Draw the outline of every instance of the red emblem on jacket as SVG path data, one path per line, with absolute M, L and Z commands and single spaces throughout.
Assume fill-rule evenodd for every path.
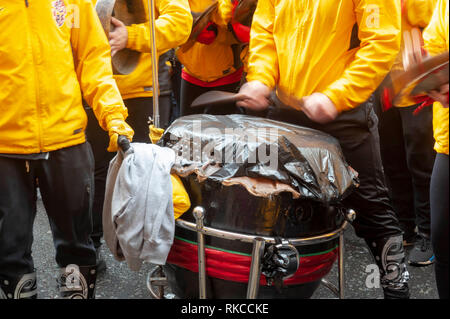
M 52 2 L 52 11 L 53 17 L 58 27 L 60 27 L 64 24 L 67 13 L 66 7 L 63 1 L 64 0 L 57 0 Z

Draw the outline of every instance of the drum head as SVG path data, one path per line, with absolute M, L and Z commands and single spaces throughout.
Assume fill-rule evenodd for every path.
M 106 35 L 108 36 L 110 31 L 113 31 L 114 27 L 111 23 L 111 17 L 114 17 L 121 21 L 126 25 L 144 23 L 147 21 L 145 12 L 145 8 L 142 0 L 98 0 L 98 1 L 95 7 Z M 112 59 L 113 74 L 125 75 L 131 73 L 137 66 L 141 53 L 130 49 L 124 49 L 117 52 Z

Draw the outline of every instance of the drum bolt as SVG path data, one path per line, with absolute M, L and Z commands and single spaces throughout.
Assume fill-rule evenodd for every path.
M 205 211 L 203 207 L 199 206 L 198 206 L 193 209 L 193 214 L 195 219 L 198 220 L 200 219 L 201 221 L 204 217 L 204 215 Z
M 356 217 L 356 213 L 353 209 L 349 209 L 347 212 L 346 218 L 349 222 L 353 222 L 354 221 Z

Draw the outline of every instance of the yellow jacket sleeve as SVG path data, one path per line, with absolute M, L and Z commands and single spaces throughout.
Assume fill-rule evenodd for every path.
M 275 12 L 273 0 L 259 0 L 255 11 L 251 28 L 249 50 L 253 53 L 249 56 L 248 65 L 248 72 L 247 81 L 259 80 L 270 88 L 274 88 L 279 79 L 277 52 L 273 35 L 274 18 Z
M 449 0 L 438 0 L 432 17 L 429 24 L 424 31 L 423 35 L 424 41 L 424 48 L 432 56 L 445 52 L 449 50 Z M 433 106 L 433 131 L 435 142 L 434 148 L 438 153 L 449 154 L 449 108 L 444 108 L 439 102 L 435 102 Z
M 412 26 L 416 26 L 421 28 L 425 28 L 428 24 L 433 13 L 434 7 L 436 3 L 436 0 L 406 0 L 404 6 L 404 10 L 408 24 Z
M 188 0 L 156 0 L 156 5 L 159 15 L 155 21 L 156 42 L 158 54 L 162 54 L 170 49 L 177 47 L 187 41 L 191 31 L 193 19 L 190 10 Z M 127 27 L 128 33 L 128 39 L 127 48 L 141 52 L 151 52 L 149 25 L 147 22 L 143 24 L 134 24 Z M 148 10 L 146 4 L 145 9 Z
M 108 122 L 113 119 L 125 119 L 128 114 L 112 74 L 110 51 L 110 47 L 98 17 L 90 0 L 79 0 L 79 14 L 74 13 L 74 25 L 71 32 L 71 42 L 76 70 L 77 77 L 86 102 L 92 107 L 101 127 L 106 131 Z M 75 25 L 79 22 L 79 26 Z
M 355 0 L 355 12 L 359 29 L 358 36 L 361 42 L 360 47 L 357 51 L 354 60 L 349 64 L 342 77 L 330 85 L 322 92 L 331 99 L 339 111 L 343 111 L 351 109 L 364 102 L 379 85 L 390 70 L 396 58 L 400 48 L 401 40 L 401 8 L 400 1 L 381 0 L 375 2 L 368 0 Z
M 431 55 L 437 55 L 444 52 L 448 50 L 449 46 L 448 39 L 448 1 L 444 0 L 439 0 L 437 4 L 429 24 L 425 30 L 423 34 L 424 42 L 424 49 Z

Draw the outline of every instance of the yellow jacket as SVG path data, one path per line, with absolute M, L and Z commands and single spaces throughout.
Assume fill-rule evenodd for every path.
M 28 154 L 51 151 L 83 143 L 85 139 L 84 131 L 87 123 L 87 118 L 81 102 L 81 90 L 87 102 L 92 106 L 101 127 L 105 129 L 110 119 L 126 119 L 127 113 L 112 75 L 109 45 L 96 13 L 90 0 L 30 0 L 26 1 L 8 0 L 0 0 L 0 149 L 0 153 L 21 154 Z
M 142 52 L 136 69 L 128 75 L 115 75 L 116 82 L 124 99 L 140 97 L 153 97 L 152 84 L 153 86 L 152 73 L 149 23 L 144 24 L 135 24 L 127 26 L 128 36 L 127 48 L 137 51 Z M 182 44 L 188 39 L 192 26 L 192 16 L 190 12 L 188 0 L 156 0 L 155 5 L 156 9 L 155 18 L 156 45 L 159 56 L 171 49 L 177 47 Z M 147 0 L 143 0 L 147 18 L 149 17 Z
M 223 7 L 229 9 L 231 6 L 231 0 L 219 0 L 219 10 L 213 16 L 212 21 L 218 25 L 218 34 L 214 42 L 208 45 L 197 42 L 187 51 L 177 50 L 177 55 L 178 59 L 184 67 L 185 72 L 194 77 L 202 81 L 211 82 L 233 73 L 242 65 L 234 60 L 240 61 L 240 52 L 237 51 L 233 52 L 232 45 L 238 43 L 233 34 L 228 30 L 227 23 L 222 17 L 221 11 Z M 214 0 L 189 0 L 189 3 L 191 11 L 200 13 L 215 2 Z M 225 2 L 230 4 L 228 7 Z M 238 55 L 235 60 L 236 53 Z
M 384 0 L 342 0 L 324 1 L 298 0 L 294 1 L 284 0 L 259 0 L 252 24 L 251 32 L 249 64 L 247 80 L 260 80 L 271 88 L 278 86 L 285 93 L 300 98 L 318 91 L 328 96 L 340 112 L 351 109 L 365 101 L 378 86 L 391 68 L 400 48 L 400 30 L 401 24 L 400 1 Z M 353 26 L 357 21 L 359 26 L 360 47 L 348 51 Z
M 449 50 L 449 0 L 438 0 L 436 7 L 430 22 L 423 34 L 425 46 L 424 47 L 427 52 L 431 55 L 436 55 L 445 52 Z M 443 107 L 440 103 L 436 102 L 433 106 L 433 124 L 435 143 L 435 150 L 439 153 L 449 154 L 449 109 Z
M 415 29 L 419 30 L 425 28 L 428 24 L 431 18 L 437 0 L 403 0 L 402 19 L 402 35 L 401 52 L 405 47 L 404 38 L 410 36 L 411 31 Z M 398 71 L 404 71 L 403 62 L 403 57 L 401 53 L 397 57 L 397 59 L 392 69 L 393 72 Z M 412 99 L 407 97 L 398 102 L 396 106 L 402 107 L 413 105 L 417 103 Z
M 177 219 L 190 208 L 191 204 L 189 197 L 185 188 L 181 180 L 177 175 L 173 174 L 171 174 L 171 178 L 173 193 L 174 216 L 176 220 Z

